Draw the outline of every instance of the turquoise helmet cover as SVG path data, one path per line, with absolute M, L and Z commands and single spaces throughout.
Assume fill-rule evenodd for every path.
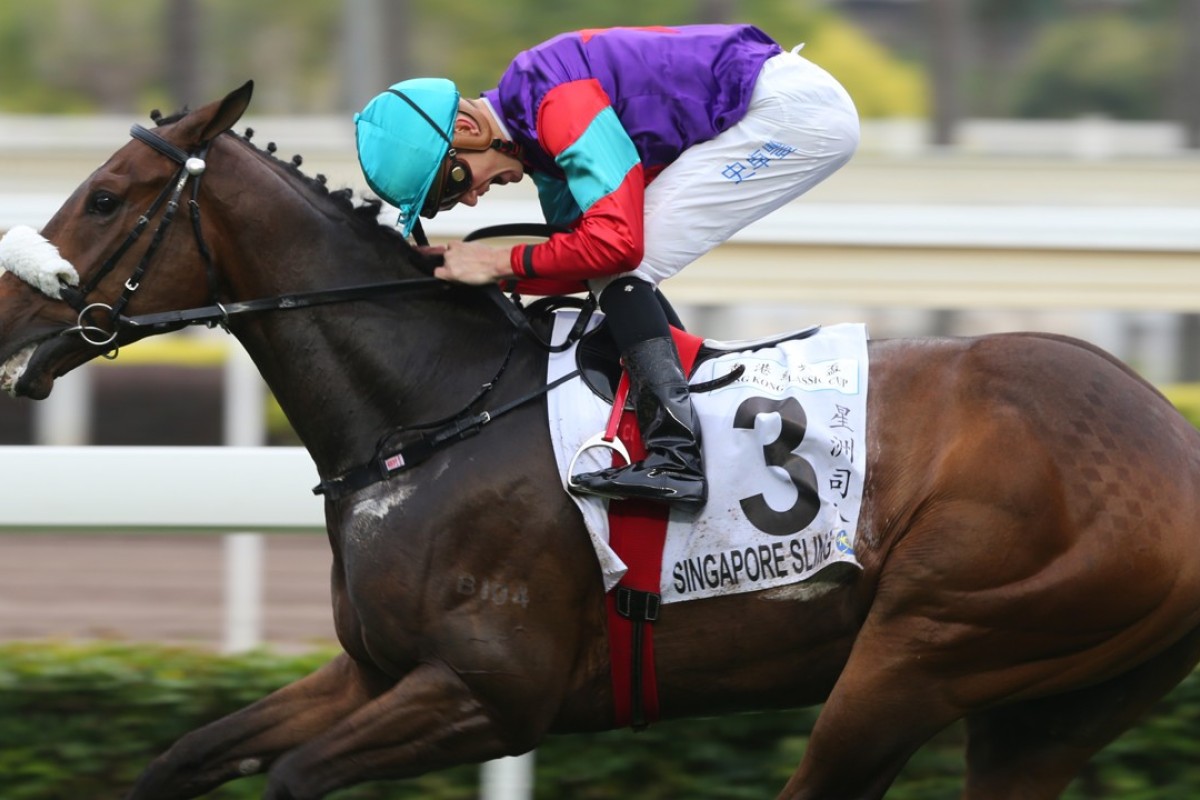
M 399 82 L 375 97 L 355 117 L 357 153 L 361 169 L 370 188 L 383 199 L 399 209 L 403 235 L 407 237 L 416 221 L 438 171 L 451 145 L 459 101 L 459 93 L 453 82 L 442 78 L 419 78 Z

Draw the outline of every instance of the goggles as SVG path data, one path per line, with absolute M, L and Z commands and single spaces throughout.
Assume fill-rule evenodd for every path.
M 459 157 L 455 148 L 451 147 L 442 161 L 420 213 L 427 218 L 431 218 L 439 211 L 445 211 L 456 205 L 464 194 L 472 188 L 474 180 L 470 165 Z

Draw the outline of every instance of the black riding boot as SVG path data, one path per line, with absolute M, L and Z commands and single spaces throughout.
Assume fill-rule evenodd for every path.
M 670 337 L 659 337 L 636 343 L 623 352 L 623 360 L 630 377 L 630 391 L 647 455 L 638 463 L 572 476 L 571 485 L 576 492 L 612 498 L 638 498 L 668 502 L 688 511 L 698 511 L 707 501 L 707 485 L 702 466 L 700 428 L 675 346 Z

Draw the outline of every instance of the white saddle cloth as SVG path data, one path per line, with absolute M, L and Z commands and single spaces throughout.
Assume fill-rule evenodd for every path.
M 705 467 L 709 482 L 709 501 L 701 512 L 689 513 L 671 509 L 660 579 L 663 603 L 779 587 L 802 581 L 837 563 L 857 564 L 854 545 L 866 469 L 866 407 L 868 364 L 865 327 L 859 323 L 824 327 L 813 336 L 765 348 L 728 353 L 704 362 L 691 376 L 693 385 L 725 375 L 740 364 L 745 371 L 727 387 L 692 395 L 701 424 Z M 568 467 L 581 445 L 606 426 L 611 406 L 591 392 L 580 379 L 555 388 L 548 397 L 550 431 L 565 489 Z M 608 500 L 571 495 L 581 511 L 600 562 L 606 590 L 615 586 L 628 568 L 608 544 Z M 592 447 L 577 456 L 575 472 L 586 472 L 612 465 L 612 450 Z M 552 380 L 576 368 L 573 349 L 550 356 L 548 379 Z M 561 311 L 555 326 L 555 341 L 560 341 L 576 318 L 574 311 Z

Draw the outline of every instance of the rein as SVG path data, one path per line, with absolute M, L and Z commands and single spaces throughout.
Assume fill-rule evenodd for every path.
M 515 292 L 511 296 L 504 293 L 498 284 L 490 284 L 479 288 L 495 303 L 513 326 L 531 338 L 543 349 L 552 353 L 562 353 L 581 338 L 596 308 L 596 299 L 591 296 L 577 304 L 580 312 L 575 324 L 561 343 L 555 344 L 548 339 L 543 339 L 533 328 L 530 322 L 529 315 Z M 465 243 L 482 239 L 521 236 L 548 237 L 556 233 L 566 233 L 568 229 L 558 226 L 539 223 L 510 223 L 485 227 L 469 233 L 464 238 Z M 414 238 L 420 246 L 428 246 L 429 242 L 418 218 L 413 229 Z
M 198 198 L 210 141 L 191 154 L 138 124 L 131 128 L 131 136 L 181 165 L 120 245 L 81 288 L 62 283 L 61 298 L 78 312 L 77 325 L 60 333 L 78 333 L 88 343 L 98 347 L 111 347 L 123 328 L 160 333 L 200 324 L 228 329 L 230 317 L 242 314 L 308 308 L 321 305 L 375 298 L 390 293 L 450 289 L 452 284 L 430 276 L 316 290 L 227 303 L 218 300 L 218 281 L 212 256 L 203 236 Z M 439 448 L 477 434 L 488 423 L 540 397 L 580 374 L 578 369 L 489 411 L 473 412 L 473 408 L 491 392 L 511 361 L 519 336 L 526 335 L 547 351 L 562 352 L 582 336 L 595 308 L 595 300 L 581 301 L 579 318 L 563 343 L 555 344 L 542 338 L 532 326 L 528 312 L 514 295 L 511 300 L 496 284 L 481 288 L 497 304 L 512 327 L 512 336 L 504 360 L 491 380 L 484 384 L 460 411 L 442 419 L 406 429 L 392 429 L 379 438 L 373 459 L 315 487 L 313 492 L 335 499 L 386 479 L 429 458 Z M 205 266 L 212 303 L 208 306 L 131 316 L 122 313 L 142 282 L 151 261 L 175 217 L 187 181 L 194 176 L 189 204 L 194 237 Z M 122 293 L 114 303 L 87 302 L 87 298 L 133 246 L 160 210 L 164 212 L 147 250 L 124 285 Z M 541 224 L 499 225 L 472 233 L 466 240 L 515 235 L 547 236 L 562 230 Z M 95 310 L 106 310 L 112 330 L 108 331 L 88 319 Z M 419 244 L 429 244 L 418 224 L 414 234 Z
M 218 299 L 218 281 L 211 254 L 203 235 L 198 197 L 210 142 L 203 143 L 195 153 L 189 153 L 140 125 L 133 125 L 130 135 L 180 165 L 174 177 L 166 184 L 117 249 L 80 288 L 62 285 L 61 297 L 79 313 L 76 326 L 65 330 L 63 334 L 78 333 L 88 343 L 98 347 L 108 347 L 115 342 L 123 327 L 161 333 L 192 325 L 222 326 L 227 329 L 230 317 L 240 314 L 313 307 L 318 305 L 370 298 L 393 292 L 449 288 L 448 284 L 431 277 L 406 279 L 282 295 L 222 304 Z M 205 267 L 212 304 L 203 307 L 132 316 L 121 313 L 141 285 L 146 272 L 176 214 L 184 188 L 190 177 L 195 177 L 188 202 L 194 237 Z M 87 302 L 87 298 L 128 252 L 161 209 L 163 213 L 149 246 L 131 275 L 125 282 L 122 293 L 114 303 Z M 91 317 L 97 310 L 108 312 L 110 331 L 91 321 Z
M 452 285 L 431 277 L 423 278 L 403 279 L 281 295 L 253 300 L 225 303 L 215 302 L 209 306 L 119 318 L 120 324 L 133 328 L 164 332 L 191 325 L 203 324 L 212 327 L 217 324 L 226 329 L 229 318 L 241 314 L 307 308 L 322 305 L 377 297 L 382 294 L 435 289 L 448 289 Z
M 563 343 L 556 345 L 542 339 L 533 328 L 525 310 L 515 299 L 511 300 L 494 284 L 482 288 L 499 306 L 513 326 L 513 332 L 505 358 L 495 375 L 456 413 L 441 419 L 406 428 L 393 429 L 379 439 L 372 459 L 319 484 L 311 491 L 334 501 L 372 485 L 388 480 L 397 473 L 420 464 L 441 448 L 476 435 L 489 423 L 546 394 L 561 385 L 580 376 L 578 368 L 489 411 L 473 412 L 472 408 L 493 390 L 510 363 L 519 334 L 528 335 L 544 349 L 554 352 L 565 350 L 582 336 L 595 308 L 594 298 L 577 302 L 581 313 Z M 467 241 L 483 238 L 523 235 L 546 235 L 557 230 L 544 225 L 518 223 L 481 229 L 466 237 Z M 419 245 L 428 246 L 428 240 L 418 219 L 414 229 L 414 237 Z M 552 309 L 560 302 L 565 306 L 570 298 L 546 298 L 544 308 Z
M 453 285 L 430 276 L 293 293 L 223 304 L 218 298 L 218 281 L 212 256 L 203 236 L 198 198 L 202 176 L 207 169 L 206 158 L 212 142 L 205 142 L 191 154 L 141 125 L 131 127 L 131 136 L 180 165 L 174 177 L 167 183 L 118 248 L 79 289 L 63 283 L 60 297 L 78 312 L 77 324 L 61 334 L 79 333 L 84 340 L 97 347 L 110 347 L 124 328 L 162 333 L 193 325 L 228 328 L 229 318 L 241 314 L 309 308 L 321 305 L 377 298 L 384 294 L 449 289 Z M 206 269 L 211 305 L 194 308 L 131 316 L 121 313 L 140 286 L 150 263 L 176 215 L 183 191 L 190 177 L 195 177 L 188 203 L 194 237 Z M 538 336 L 518 299 L 506 296 L 496 285 L 481 288 L 497 304 L 510 324 L 548 351 L 559 352 L 571 346 L 583 334 L 595 305 L 584 303 L 578 323 L 562 343 L 554 344 Z M 166 207 L 149 246 L 114 303 L 87 302 L 87 298 L 134 244 L 162 208 Z M 467 236 L 467 241 L 491 236 L 548 235 L 562 229 L 537 224 L 514 224 L 482 229 Z M 111 331 L 93 323 L 90 316 L 98 310 L 108 314 Z M 419 244 L 428 244 L 419 225 L 415 233 Z

